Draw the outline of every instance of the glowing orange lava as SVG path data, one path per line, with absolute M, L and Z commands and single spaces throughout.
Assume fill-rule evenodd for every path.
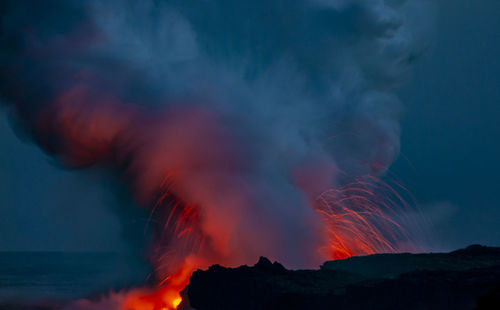
M 123 310 L 174 310 L 178 308 L 182 301 L 180 293 L 187 285 L 189 283 L 189 279 L 192 273 L 192 269 L 186 264 L 176 273 L 171 277 L 169 276 L 167 280 L 163 281 L 164 285 L 154 290 L 139 290 L 128 294 L 123 306 Z
M 152 256 L 155 273 L 159 280 L 156 288 L 139 290 L 129 293 L 123 305 L 123 310 L 176 310 L 182 302 L 181 292 L 187 285 L 192 272 L 200 266 L 192 255 L 201 249 L 203 242 L 203 238 L 199 229 L 199 218 L 196 206 L 184 203 L 172 196 L 171 190 L 175 183 L 171 174 L 167 174 L 161 185 L 161 192 L 152 209 L 148 221 L 148 225 L 153 222 L 153 218 L 161 220 L 154 222 L 157 233 L 156 247 L 153 252 Z

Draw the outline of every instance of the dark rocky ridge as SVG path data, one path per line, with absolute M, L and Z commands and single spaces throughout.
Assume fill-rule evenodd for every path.
M 216 264 L 205 271 L 196 271 L 191 278 L 190 284 L 185 292 L 193 308 L 202 310 L 299 309 L 398 309 L 500 309 L 500 248 L 474 246 L 449 253 L 415 254 L 380 254 L 327 262 L 318 270 L 288 270 L 278 263 L 272 263 L 267 259 L 262 257 L 254 267 L 243 266 L 236 268 L 224 268 Z
M 323 264 L 319 270 L 288 270 L 278 263 L 272 263 L 267 259 L 262 257 L 254 267 L 243 266 L 236 268 L 227 268 L 215 265 L 204 271 L 200 270 L 194 273 L 190 280 L 190 284 L 183 292 L 184 301 L 179 310 L 191 309 L 186 301 L 190 301 L 192 307 L 197 310 L 281 310 L 310 310 L 324 309 L 333 310 L 375 310 L 379 309 L 390 310 L 474 309 L 481 310 L 500 309 L 500 248 L 477 246 L 471 246 L 465 249 L 447 253 L 419 254 L 380 254 L 327 262 Z M 43 303 L 34 304 L 12 303 L 0 303 L 0 310 L 61 310 L 64 304 L 49 302 Z

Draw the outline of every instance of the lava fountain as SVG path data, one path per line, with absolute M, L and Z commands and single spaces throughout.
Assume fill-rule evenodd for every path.
M 342 259 L 357 255 L 365 255 L 377 253 L 392 253 L 404 250 L 415 250 L 411 236 L 403 227 L 404 220 L 399 217 L 402 211 L 411 211 L 411 207 L 391 185 L 373 176 L 365 176 L 336 189 L 329 189 L 318 196 L 313 206 L 322 217 L 323 230 L 328 234 L 328 243 L 317 250 L 317 255 L 324 259 Z M 150 221 L 159 207 L 166 206 L 168 210 L 166 220 L 160 222 L 163 231 L 166 235 L 175 236 L 177 241 L 174 249 L 166 250 L 157 249 L 160 254 L 157 274 L 162 275 L 156 289 L 142 291 L 138 290 L 128 293 L 122 306 L 125 310 L 159 310 L 176 309 L 182 301 L 180 293 L 189 282 L 189 278 L 196 269 L 206 267 L 208 261 L 202 257 L 204 238 L 202 231 L 198 227 L 200 220 L 195 206 L 181 203 L 175 200 L 165 204 L 165 200 L 169 197 L 167 185 L 165 190 L 152 209 Z M 173 269 L 166 267 L 162 262 L 169 265 L 173 262 L 181 262 Z M 183 253 L 180 258 L 174 256 L 179 252 Z M 176 270 L 170 275 L 168 270 Z

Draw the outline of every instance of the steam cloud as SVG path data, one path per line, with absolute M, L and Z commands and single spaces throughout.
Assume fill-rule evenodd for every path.
M 99 1 L 51 0 L 47 1 L 13 1 L 2 4 L 0 89 L 2 97 L 37 144 L 69 167 L 103 166 L 113 168 L 127 180 L 138 204 L 155 212 L 155 202 L 168 186 L 169 199 L 197 207 L 195 236 L 204 236 L 205 258 L 210 257 L 208 263 L 242 264 L 255 262 L 258 256 L 265 255 L 290 267 L 316 266 L 324 258 L 317 255 L 317 248 L 325 242 L 320 218 L 311 206 L 316 196 L 328 188 L 340 186 L 358 176 L 382 174 L 399 153 L 399 101 L 393 91 L 405 78 L 412 63 L 425 48 L 427 27 L 421 18 L 430 12 L 427 0 L 354 0 L 202 1 Z M 191 251 L 176 243 L 178 238 L 159 232 L 152 261 L 160 261 L 164 252 L 177 251 L 179 260 L 189 256 Z

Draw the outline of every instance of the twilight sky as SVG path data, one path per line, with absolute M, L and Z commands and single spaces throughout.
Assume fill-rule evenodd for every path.
M 500 1 L 491 0 L 477 1 L 436 1 L 436 14 L 432 43 L 424 56 L 417 59 L 410 77 L 398 91 L 403 107 L 401 146 L 402 153 L 390 169 L 412 193 L 426 215 L 433 221 L 436 247 L 440 249 L 451 249 L 474 243 L 500 245 L 500 200 L 499 193 L 500 157 L 500 123 L 498 119 L 500 112 Z M 94 177 L 97 172 L 63 170 L 47 155 L 12 128 L 7 108 L 1 105 L 0 127 L 0 251 L 17 250 L 61 250 L 78 251 L 99 250 L 122 250 L 129 239 L 113 209 L 120 202 L 111 179 Z
M 472 243 L 500 245 L 500 199 L 498 195 L 500 188 L 498 177 L 500 173 L 500 123 L 498 119 L 500 112 L 500 1 L 455 1 L 435 1 L 439 4 L 434 45 L 415 66 L 413 77 L 399 92 L 406 110 L 402 123 L 402 151 L 409 159 L 413 167 L 409 166 L 401 156 L 391 169 L 401 177 L 423 207 L 442 220 L 436 222 L 438 238 L 443 240 L 445 248 L 452 248 Z

